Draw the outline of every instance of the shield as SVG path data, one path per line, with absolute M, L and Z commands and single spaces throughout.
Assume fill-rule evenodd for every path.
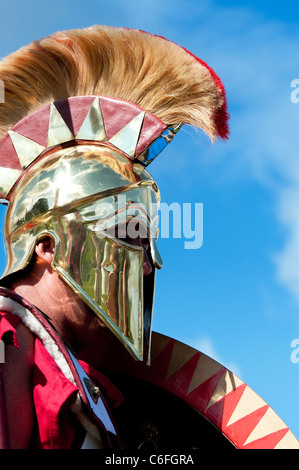
M 208 448 L 261 449 L 282 449 L 299 448 L 298 440 L 286 425 L 264 400 L 239 378 L 226 368 L 206 355 L 174 339 L 154 332 L 152 339 L 152 350 L 151 367 L 133 360 L 127 352 L 118 350 L 116 344 L 112 355 L 105 357 L 106 372 L 123 393 L 125 399 L 123 404 L 117 412 L 116 417 L 120 430 L 127 440 L 128 447 L 148 450 L 163 449 L 183 449 L 187 450 Z

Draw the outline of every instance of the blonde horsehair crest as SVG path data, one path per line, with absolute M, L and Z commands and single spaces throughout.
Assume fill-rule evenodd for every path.
M 225 93 L 219 78 L 206 64 L 181 47 L 165 39 L 142 31 L 96 25 L 92 27 L 59 32 L 32 43 L 11 54 L 0 62 L 0 78 L 5 84 L 5 102 L 0 104 L 0 139 L 15 124 L 30 113 L 48 103 L 74 96 L 97 95 L 117 98 L 134 103 L 156 116 L 168 125 L 187 124 L 202 129 L 214 142 L 217 137 L 226 138 L 228 133 Z

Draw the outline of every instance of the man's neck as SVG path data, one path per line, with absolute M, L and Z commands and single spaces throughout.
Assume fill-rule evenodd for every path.
M 42 263 L 36 263 L 30 272 L 23 277 L 19 277 L 11 284 L 11 288 L 43 312 L 49 319 L 52 324 L 59 334 L 75 353 L 79 353 L 82 350 L 91 357 L 94 367 L 98 367 L 101 361 L 101 356 L 110 343 L 112 334 L 104 325 L 96 315 L 74 291 L 62 280 L 57 272 Z M 92 354 L 87 351 L 93 351 Z

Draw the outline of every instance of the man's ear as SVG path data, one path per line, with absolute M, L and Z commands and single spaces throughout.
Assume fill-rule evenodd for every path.
M 37 256 L 37 261 L 43 261 L 51 265 L 54 256 L 55 248 L 55 243 L 52 237 L 48 236 L 47 236 L 38 241 L 38 242 L 35 247 L 35 252 Z

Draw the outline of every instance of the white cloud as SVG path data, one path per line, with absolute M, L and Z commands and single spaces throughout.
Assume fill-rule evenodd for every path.
M 226 359 L 221 357 L 217 351 L 211 338 L 207 336 L 205 336 L 198 339 L 188 341 L 187 344 L 205 354 L 213 359 L 225 367 L 232 372 L 241 379 L 241 372 L 239 366 L 234 362 L 226 361 Z
M 297 29 L 282 22 L 268 20 L 252 10 L 238 8 L 219 8 L 205 17 L 204 31 L 199 24 L 189 37 L 190 46 L 194 52 L 199 54 L 202 47 L 210 64 L 215 67 L 226 86 L 231 113 L 231 140 L 222 150 L 226 162 L 223 177 L 232 182 L 245 178 L 251 177 L 269 190 L 277 204 L 273 211 L 282 234 L 281 249 L 273 255 L 273 268 L 276 269 L 277 278 L 299 301 L 299 137 L 299 103 L 295 104 L 291 100 L 291 94 L 295 92 L 291 85 L 293 80 L 299 78 L 299 58 L 297 47 L 299 37 Z M 201 46 L 194 45 L 196 37 L 201 38 L 197 41 Z

